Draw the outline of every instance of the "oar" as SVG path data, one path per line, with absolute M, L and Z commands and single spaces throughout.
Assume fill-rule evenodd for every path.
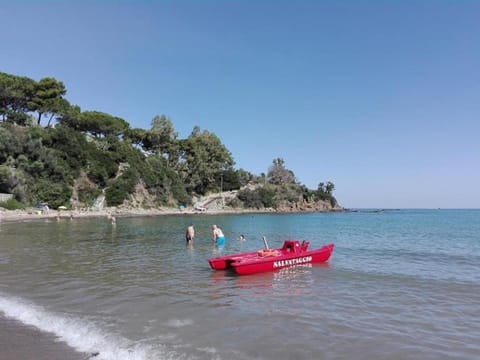
M 265 249 L 269 249 L 269 247 L 265 236 L 263 236 L 264 246 L 265 244 Z

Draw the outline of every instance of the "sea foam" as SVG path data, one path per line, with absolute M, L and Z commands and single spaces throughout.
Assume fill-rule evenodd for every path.
M 138 360 L 161 359 L 174 359 L 179 358 L 179 354 L 175 354 L 158 348 L 154 349 L 144 344 L 139 344 L 120 336 L 110 334 L 102 329 L 97 325 L 90 321 L 81 319 L 67 314 L 57 314 L 31 302 L 21 299 L 4 295 L 0 293 L 0 310 L 8 317 L 19 321 L 27 325 L 33 326 L 42 331 L 48 332 L 52 333 L 71 347 L 80 352 L 94 354 L 99 354 L 93 357 L 96 360 Z

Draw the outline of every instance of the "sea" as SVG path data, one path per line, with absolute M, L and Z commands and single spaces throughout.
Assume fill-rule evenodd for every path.
M 0 223 L 0 315 L 50 334 L 77 351 L 93 355 L 93 360 L 202 359 L 234 360 L 257 359 L 450 359 L 480 359 L 480 210 L 428 209 L 391 210 L 359 209 L 342 213 L 209 215 L 208 214 L 118 218 L 115 226 L 106 218 L 49 219 Z M 215 256 L 261 249 L 264 235 L 270 247 L 280 247 L 286 239 L 308 240 L 312 249 L 334 242 L 335 248 L 328 263 L 289 268 L 274 272 L 242 276 L 210 269 L 207 259 Z M 222 228 L 226 236 L 226 244 L 219 248 L 212 245 L 211 224 Z M 196 233 L 192 248 L 185 245 L 184 230 L 193 221 Z M 244 235 L 247 241 L 238 241 L 239 235 Z

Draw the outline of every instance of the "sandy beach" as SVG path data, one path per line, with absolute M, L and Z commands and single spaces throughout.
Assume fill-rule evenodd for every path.
M 256 213 L 270 213 L 276 211 L 272 209 L 264 209 L 260 210 L 250 209 L 219 209 L 203 211 L 194 210 L 193 208 L 187 208 L 182 210 L 175 208 L 165 208 L 148 209 L 134 208 L 127 209 L 119 208 L 107 208 L 95 211 L 65 210 L 60 211 L 56 210 L 50 210 L 47 212 L 42 212 L 38 209 L 16 210 L 7 210 L 0 208 L 0 221 L 12 221 L 16 222 L 21 221 L 28 221 L 44 219 L 69 219 L 95 217 L 109 217 L 113 216 L 117 217 L 150 216 L 173 215 L 202 215 Z
M 182 214 L 181 210 L 168 208 L 162 209 L 151 209 L 147 210 L 143 209 L 130 209 L 104 208 L 106 209 L 95 211 L 65 210 L 59 211 L 57 210 L 41 211 L 37 209 L 15 210 L 8 210 L 0 209 L 0 221 L 20 221 L 24 220 L 47 219 L 49 218 L 54 219 L 58 218 L 63 219 L 94 217 L 123 216 L 146 216 L 161 215 Z

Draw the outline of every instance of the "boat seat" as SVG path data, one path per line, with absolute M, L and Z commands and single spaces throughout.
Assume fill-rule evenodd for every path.
M 282 247 L 283 252 L 291 252 L 296 253 L 300 252 L 300 246 L 299 241 L 295 240 L 287 240 L 284 242 L 283 249 Z

